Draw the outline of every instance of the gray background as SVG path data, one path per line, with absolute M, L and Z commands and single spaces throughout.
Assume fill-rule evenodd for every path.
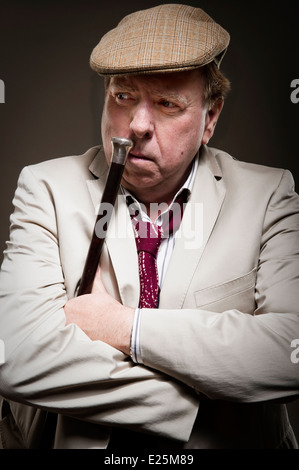
M 116 25 L 123 16 L 138 9 L 151 7 L 161 3 L 153 1 L 115 0 L 110 2 L 92 1 L 11 1 L 0 1 L 0 77 L 5 83 L 5 104 L 0 104 L 0 154 L 1 158 L 0 193 L 0 253 L 5 247 L 5 242 L 8 236 L 9 218 L 12 208 L 11 203 L 19 172 L 25 165 L 64 155 L 80 153 L 100 142 L 100 120 L 103 97 L 102 81 L 89 67 L 89 54 L 104 33 Z M 223 70 L 232 82 L 232 91 L 225 105 L 213 139 L 210 144 L 227 151 L 240 160 L 291 169 L 298 187 L 299 183 L 299 168 L 297 154 L 297 143 L 299 127 L 299 104 L 293 104 L 290 99 L 292 79 L 299 79 L 299 43 L 297 30 L 298 12 L 297 2 L 285 1 L 281 4 L 265 1 L 202 0 L 185 2 L 204 9 L 231 33 L 231 44 L 223 63 Z M 299 438 L 299 406 L 297 401 L 289 405 L 291 421 Z

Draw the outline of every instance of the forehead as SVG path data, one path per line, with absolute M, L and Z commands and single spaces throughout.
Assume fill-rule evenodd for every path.
M 160 74 L 150 74 L 128 75 L 117 76 L 110 79 L 110 85 L 112 88 L 116 87 L 120 87 L 125 90 L 134 91 L 146 90 L 155 93 L 167 92 L 184 93 L 193 92 L 194 88 L 202 89 L 202 75 L 199 68 L 195 70 L 182 72 Z

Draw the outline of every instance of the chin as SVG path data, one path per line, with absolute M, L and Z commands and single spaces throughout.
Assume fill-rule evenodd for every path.
M 129 191 L 133 193 L 140 193 L 144 190 L 149 190 L 152 188 L 153 192 L 154 190 L 154 186 L 153 181 L 148 178 L 144 178 L 141 177 L 137 178 L 129 178 L 127 179 L 123 178 L 122 181 L 122 186 Z

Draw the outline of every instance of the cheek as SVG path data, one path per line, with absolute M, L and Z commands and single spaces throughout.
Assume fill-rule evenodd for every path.
M 168 140 L 174 155 L 176 154 L 181 158 L 186 157 L 188 160 L 189 156 L 192 159 L 198 150 L 201 144 L 204 128 L 200 123 L 193 124 L 195 123 L 191 121 L 187 125 L 174 127 L 169 135 Z
M 105 105 L 103 110 L 102 119 L 102 125 L 101 123 L 103 137 L 111 134 L 117 126 L 118 121 L 117 118 L 117 113 L 115 113 L 112 107 L 108 105 Z
M 128 126 L 129 116 L 129 111 L 127 108 L 118 106 L 113 100 L 108 98 L 108 99 L 104 106 L 102 122 L 106 127 L 110 127 L 113 129 L 117 129 L 122 128 Z
M 112 137 L 126 137 L 127 135 L 125 124 L 125 121 L 118 111 L 116 111 L 113 106 L 105 104 L 102 115 L 101 128 L 102 140 L 107 161 L 110 162 L 111 155 L 112 151 L 112 146 L 111 141 Z
M 103 116 L 102 118 L 101 131 L 102 137 L 102 141 L 104 149 L 105 156 L 108 163 L 109 163 L 112 150 L 111 137 L 111 131 L 104 118 Z

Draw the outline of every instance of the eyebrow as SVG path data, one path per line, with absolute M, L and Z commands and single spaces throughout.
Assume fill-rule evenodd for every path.
M 135 87 L 125 83 L 125 81 L 121 80 L 116 80 L 110 85 L 112 89 L 119 88 L 123 91 L 125 91 L 136 92 L 137 90 Z
M 176 101 L 186 105 L 188 104 L 188 101 L 186 97 L 178 93 L 172 92 L 170 92 L 167 90 L 161 92 L 161 90 L 153 90 L 153 94 L 158 97 L 166 101 Z
M 189 104 L 188 103 L 188 99 L 184 96 L 178 93 L 169 91 L 167 89 L 163 90 L 156 88 L 152 88 L 151 93 L 155 96 L 166 101 L 174 101 L 179 102 L 185 105 Z M 119 88 L 124 92 L 138 92 L 138 89 L 132 85 L 131 85 L 124 80 L 123 79 L 119 80 L 115 79 L 111 86 L 112 89 Z

